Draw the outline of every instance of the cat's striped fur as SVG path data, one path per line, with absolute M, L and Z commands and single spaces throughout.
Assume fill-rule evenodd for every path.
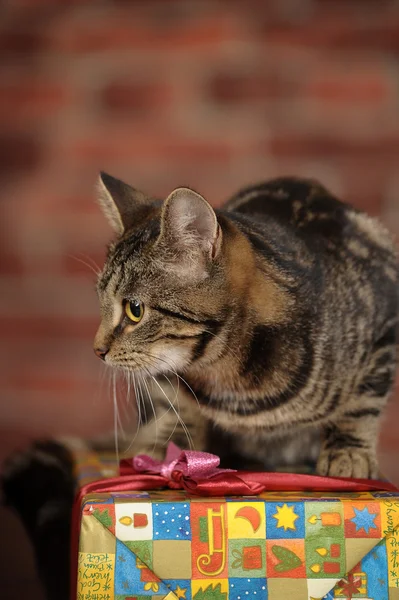
M 186 188 L 176 189 L 163 204 L 105 174 L 100 179 L 101 203 L 119 237 L 110 250 L 98 284 L 102 320 L 95 342 L 96 351 L 111 366 L 128 370 L 152 380 L 164 374 L 183 377 L 187 384 L 180 383 L 179 397 L 180 409 L 192 419 L 199 448 L 207 447 L 255 458 L 271 469 L 277 464 L 318 459 L 317 470 L 322 475 L 376 477 L 378 472 L 376 453 L 380 418 L 393 385 L 396 363 L 398 323 L 398 270 L 394 244 L 387 230 L 377 221 L 334 198 L 324 187 L 312 181 L 283 178 L 242 190 L 221 210 L 213 210 L 201 196 Z M 144 316 L 136 325 L 126 316 L 126 302 L 135 300 L 144 303 Z M 167 418 L 161 426 L 160 441 L 165 442 L 170 434 Z M 143 443 L 148 452 L 154 443 L 152 432 Z M 13 473 L 8 474 L 6 491 L 12 489 Z M 205 429 L 211 432 L 206 444 Z M 161 453 L 161 443 L 154 450 Z
M 222 211 L 213 211 L 203 198 L 186 188 L 177 189 L 163 205 L 145 198 L 127 186 L 104 175 L 103 202 L 108 210 L 120 216 L 119 241 L 111 247 L 98 287 L 103 318 L 95 343 L 108 349 L 105 359 L 108 364 L 158 375 L 170 366 L 185 378 L 199 400 L 204 417 L 238 439 L 241 451 L 267 462 L 269 441 L 298 431 L 319 428 L 323 439 L 317 470 L 322 474 L 362 477 L 377 476 L 376 448 L 379 418 L 393 384 L 396 362 L 398 289 L 398 272 L 393 240 L 380 223 L 334 198 L 317 182 L 281 178 L 243 191 L 231 200 Z M 145 304 L 144 318 L 136 325 L 130 324 L 123 311 L 123 300 L 137 298 Z

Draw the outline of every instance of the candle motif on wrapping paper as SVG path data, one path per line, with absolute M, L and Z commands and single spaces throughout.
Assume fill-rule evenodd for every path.
M 119 522 L 123 525 L 128 526 L 133 525 L 133 528 L 137 529 L 138 528 L 144 528 L 148 526 L 148 518 L 146 514 L 140 513 L 133 513 L 132 517 L 128 516 L 124 516 L 119 518 Z
M 339 503 L 333 503 L 329 505 L 325 502 L 316 503 L 308 502 L 306 509 L 306 556 L 307 577 L 312 578 L 336 578 L 337 581 L 345 574 L 346 562 L 345 550 L 344 519 L 343 506 Z
M 140 502 L 138 498 L 136 501 L 128 502 L 115 502 L 115 534 L 121 541 L 151 540 L 153 536 L 152 504 L 147 501 Z
M 316 515 L 312 515 L 308 518 L 308 522 L 313 525 L 320 521 L 322 526 L 331 527 L 335 527 L 341 525 L 342 519 L 341 521 L 341 516 L 339 513 L 333 512 L 334 513 L 322 512 L 319 517 Z
M 340 566 L 338 562 L 325 560 L 329 557 L 333 559 L 339 559 L 341 555 L 341 549 L 340 545 L 336 543 L 332 543 L 329 548 L 323 547 L 314 549 L 315 551 L 323 560 L 323 564 L 315 563 L 309 567 L 313 573 L 320 573 L 323 568 L 324 573 L 329 574 L 339 573 L 340 569 Z

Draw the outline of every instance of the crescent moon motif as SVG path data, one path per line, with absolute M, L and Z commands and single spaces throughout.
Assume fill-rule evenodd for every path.
M 241 518 L 247 520 L 250 524 L 255 534 L 259 528 L 261 524 L 261 516 L 259 512 L 253 507 L 249 506 L 244 506 L 237 511 L 234 518 Z

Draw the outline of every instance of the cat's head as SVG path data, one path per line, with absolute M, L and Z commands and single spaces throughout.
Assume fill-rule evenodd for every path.
M 102 173 L 99 180 L 100 203 L 107 218 L 118 236 L 117 241 L 110 246 L 107 258 L 97 284 L 102 320 L 94 342 L 95 353 L 111 365 L 154 375 L 171 369 L 181 373 L 195 361 L 206 361 L 208 348 L 217 339 L 230 299 L 226 281 L 226 261 L 222 231 L 215 212 L 203 197 L 188 188 L 176 188 L 163 202 L 154 200 L 117 179 Z

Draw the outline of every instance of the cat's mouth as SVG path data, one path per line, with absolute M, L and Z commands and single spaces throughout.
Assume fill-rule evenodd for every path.
M 146 361 L 141 358 L 132 357 L 128 358 L 124 356 L 118 357 L 108 356 L 106 362 L 109 367 L 123 370 L 138 376 L 151 377 L 155 377 L 162 374 L 162 364 L 158 365 L 153 361 Z M 166 368 L 164 368 L 163 372 L 165 372 Z
M 156 351 L 136 351 L 129 355 L 125 352 L 112 355 L 112 352 L 108 353 L 105 361 L 109 366 L 122 369 L 138 375 L 142 375 L 145 377 L 156 377 L 162 375 L 172 374 L 176 375 L 184 371 L 190 362 L 190 351 L 180 348 L 169 348 L 162 348 Z

